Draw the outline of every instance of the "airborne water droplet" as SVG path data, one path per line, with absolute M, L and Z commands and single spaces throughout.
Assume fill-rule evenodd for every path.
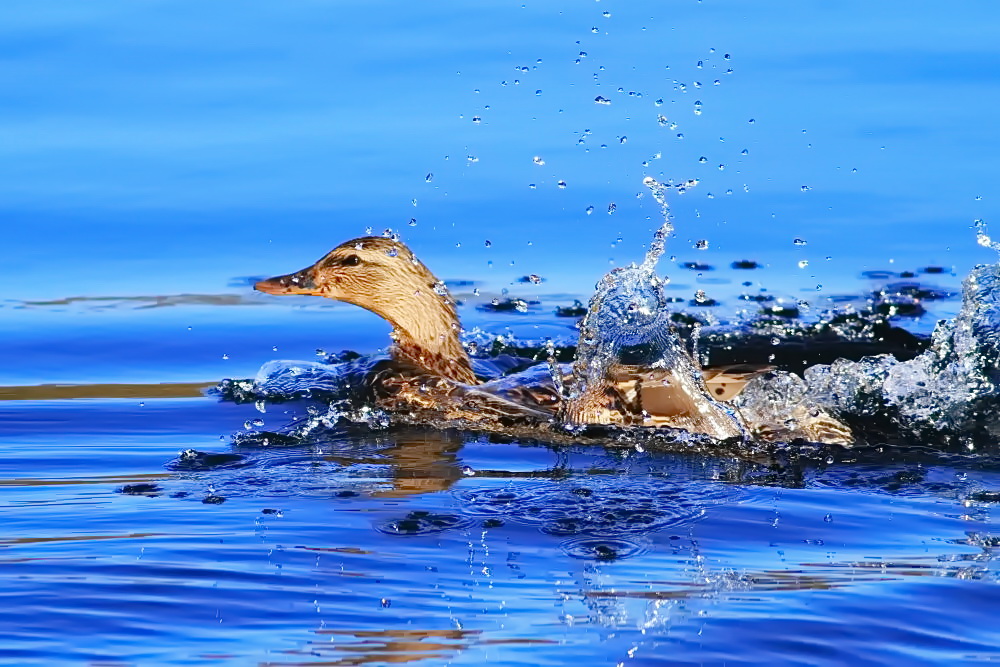
M 545 164 L 545 161 L 539 156 L 534 156 L 532 159 L 533 163 L 540 166 Z
M 592 214 L 594 210 L 594 206 L 591 205 L 586 207 L 585 212 L 588 216 Z
M 594 102 L 597 104 L 604 105 L 610 105 L 611 101 L 608 99 L 600 95 L 595 98 Z
M 703 239 L 696 241 L 693 247 L 698 250 L 707 250 L 709 246 L 708 240 Z
M 803 246 L 807 245 L 807 241 L 801 238 L 796 237 L 793 241 L 793 245 L 799 246 Z
M 557 186 L 561 189 L 565 189 L 567 187 L 567 183 L 565 181 L 561 180 L 557 182 Z

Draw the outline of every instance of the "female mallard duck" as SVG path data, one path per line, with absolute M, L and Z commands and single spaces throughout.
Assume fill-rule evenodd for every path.
M 342 243 L 310 267 L 255 283 L 255 290 L 274 295 L 299 294 L 314 295 L 351 303 L 375 313 L 391 323 L 394 343 L 390 353 L 396 364 L 379 369 L 370 383 L 380 404 L 417 422 L 442 421 L 507 432 L 514 425 L 551 425 L 555 420 L 585 425 L 590 423 L 674 427 L 722 439 L 749 435 L 767 440 L 805 439 L 846 445 L 852 441 L 849 429 L 813 406 L 796 419 L 792 408 L 782 414 L 780 428 L 765 422 L 767 410 L 750 410 L 758 419 L 746 419 L 729 401 L 740 393 L 748 381 L 766 369 L 746 367 L 696 370 L 688 354 L 680 349 L 673 332 L 664 332 L 675 351 L 673 367 L 590 363 L 578 359 L 572 375 L 587 375 L 590 380 L 577 382 L 576 394 L 556 385 L 548 367 L 541 364 L 519 374 L 482 384 L 475 375 L 470 357 L 460 341 L 461 326 L 455 306 L 443 283 L 399 241 L 381 237 L 362 237 Z

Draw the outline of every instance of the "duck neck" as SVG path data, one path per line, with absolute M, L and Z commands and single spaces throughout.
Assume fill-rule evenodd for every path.
M 390 320 L 393 327 L 392 336 L 395 342 L 394 354 L 435 374 L 466 384 L 479 384 L 472 370 L 469 357 L 459 338 L 460 324 L 454 305 L 448 296 L 433 293 L 417 295 L 417 304 Z

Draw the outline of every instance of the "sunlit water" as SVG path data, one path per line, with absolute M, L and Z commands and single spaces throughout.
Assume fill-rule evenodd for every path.
M 5 3 L 0 9 L 0 200 L 0 582 L 0 660 L 13 664 L 832 664 L 952 664 L 1000 660 L 998 573 L 1000 474 L 991 414 L 972 398 L 992 395 L 996 342 L 977 325 L 989 322 L 990 250 L 976 246 L 975 219 L 1000 219 L 992 194 L 998 166 L 996 6 L 981 0 L 933 13 L 905 2 L 749 5 L 731 0 L 572 3 L 550 2 L 370 6 L 239 3 Z M 303 266 L 346 238 L 391 227 L 450 285 L 469 335 L 481 347 L 574 343 L 581 310 L 606 271 L 640 261 L 662 220 L 645 178 L 696 185 L 669 195 L 677 229 L 658 265 L 663 298 L 686 335 L 699 329 L 696 363 L 736 363 L 746 356 L 808 375 L 808 396 L 871 424 L 860 446 L 743 448 L 567 445 L 455 431 L 329 419 L 307 439 L 265 439 L 327 405 L 319 400 L 229 402 L 207 392 L 223 378 L 251 379 L 273 359 L 321 362 L 344 349 L 375 354 L 388 343 L 388 326 L 358 309 L 308 298 L 275 299 L 250 292 L 252 279 Z M 735 333 L 725 322 L 753 320 Z

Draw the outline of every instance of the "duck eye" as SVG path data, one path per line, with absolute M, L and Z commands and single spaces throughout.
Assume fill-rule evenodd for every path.
M 358 266 L 361 262 L 360 258 L 356 255 L 352 254 L 344 258 L 340 263 L 344 266 Z

